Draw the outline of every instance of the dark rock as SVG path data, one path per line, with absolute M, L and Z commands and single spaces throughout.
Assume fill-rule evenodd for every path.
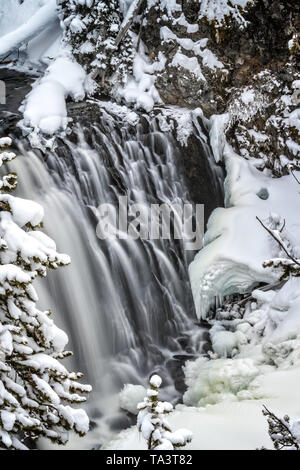
M 263 70 L 279 71 L 288 60 L 290 54 L 287 44 L 293 32 L 299 29 L 299 5 L 294 2 L 283 0 L 266 0 L 253 2 L 242 14 L 248 24 L 244 29 L 233 19 L 227 18 L 221 27 L 204 19 L 198 20 L 199 8 L 199 2 L 189 1 L 181 2 L 183 13 L 189 22 L 198 24 L 198 32 L 188 34 L 185 27 L 173 22 L 165 16 L 162 20 L 159 10 L 153 7 L 148 14 L 148 21 L 142 32 L 142 38 L 149 50 L 150 56 L 156 57 L 161 51 L 167 59 L 166 67 L 157 77 L 156 86 L 165 104 L 171 104 L 190 108 L 201 107 L 207 116 L 216 113 L 224 112 L 231 94 L 231 89 L 235 87 L 239 88 L 251 84 L 253 76 Z M 160 38 L 160 30 L 161 26 L 167 26 L 179 38 L 189 38 L 195 41 L 205 38 L 209 38 L 207 46 L 225 66 L 227 73 L 219 69 L 216 73 L 199 62 L 205 80 L 197 79 L 196 76 L 181 67 L 171 66 L 172 60 L 178 49 L 178 44 L 174 40 L 162 42 Z M 185 50 L 181 51 L 189 57 L 193 57 L 193 52 Z
M 184 378 L 183 366 L 187 360 L 194 360 L 195 356 L 191 354 L 181 354 L 179 355 L 174 355 L 173 358 L 167 361 L 166 366 L 170 373 L 170 374 L 174 381 L 174 385 L 176 390 L 182 395 L 186 390 L 186 386 Z
M 112 431 L 119 431 L 123 429 L 125 429 L 133 425 L 133 421 L 136 420 L 136 417 L 133 418 L 128 415 L 130 414 L 121 413 L 109 419 L 108 422 L 109 426 Z

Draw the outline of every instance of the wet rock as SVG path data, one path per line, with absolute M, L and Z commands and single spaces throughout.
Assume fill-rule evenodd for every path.
M 181 397 L 186 390 L 186 386 L 184 378 L 183 366 L 187 360 L 194 360 L 195 356 L 191 354 L 181 354 L 179 355 L 174 355 L 173 358 L 166 362 L 166 366 L 169 371 L 171 376 L 174 382 L 175 389 L 180 393 Z
M 187 1 L 181 3 L 182 10 L 187 21 L 193 24 L 197 23 L 199 29 L 195 32 L 188 33 L 185 27 L 165 16 L 163 18 L 160 12 L 155 8 L 150 9 L 147 22 L 142 31 L 142 38 L 149 50 L 150 56 L 156 58 L 160 52 L 166 57 L 167 61 L 165 69 L 157 75 L 156 86 L 164 103 L 176 105 L 190 108 L 201 107 L 206 116 L 225 111 L 233 89 L 250 84 L 254 75 L 265 69 L 278 72 L 289 59 L 290 53 L 287 45 L 294 31 L 299 30 L 299 5 L 294 2 L 282 0 L 265 0 L 251 3 L 242 14 L 247 24 L 243 29 L 233 18 L 227 18 L 222 26 L 217 25 L 213 22 L 209 22 L 206 18 L 199 19 L 199 2 Z M 179 50 L 188 57 L 195 57 L 194 53 L 182 47 L 181 50 L 175 39 L 162 41 L 160 35 L 161 26 L 166 26 L 179 38 L 189 38 L 195 42 L 204 38 L 208 38 L 207 47 L 224 64 L 224 69 L 212 70 L 198 57 L 199 65 L 204 78 L 200 79 L 195 75 L 182 67 L 175 67 L 172 63 L 174 55 Z
M 29 75 L 10 69 L 0 68 L 0 80 L 4 81 L 6 90 L 6 104 L 0 104 L 0 125 L 3 135 L 14 135 L 21 136 L 21 130 L 16 127 L 16 123 L 23 117 L 19 109 L 24 99 L 31 89 L 31 86 L 36 77 Z
M 125 429 L 133 425 L 136 420 L 136 417 L 132 415 L 129 416 L 129 413 L 125 414 L 126 413 L 119 414 L 111 418 L 107 421 L 112 431 L 119 431 L 123 429 Z

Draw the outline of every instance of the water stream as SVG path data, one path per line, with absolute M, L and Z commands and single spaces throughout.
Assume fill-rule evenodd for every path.
M 182 361 L 201 353 L 204 342 L 201 328 L 195 325 L 196 319 L 187 270 L 195 252 L 186 251 L 182 240 L 100 240 L 96 233 L 99 204 L 110 203 L 117 206 L 119 196 L 127 195 L 129 207 L 134 203 L 155 204 L 191 203 L 191 198 L 186 178 L 182 169 L 182 149 L 172 133 L 161 132 L 156 118 L 143 117 L 136 127 L 125 125 L 102 109 L 99 122 L 87 127 L 76 126 L 70 138 L 59 143 L 57 150 L 43 154 L 37 150 L 30 149 L 24 140 L 18 143 L 19 157 L 10 165 L 19 175 L 18 195 L 41 203 L 45 210 L 45 231 L 56 241 L 59 251 L 68 253 L 73 261 L 69 267 L 50 272 L 47 278 L 39 281 L 37 287 L 42 307 L 52 309 L 56 322 L 68 332 L 71 348 L 74 352 L 71 366 L 85 374 L 85 380 L 92 384 L 94 390 L 86 406 L 92 421 L 90 436 L 82 441 L 82 448 L 90 448 L 105 441 L 118 430 L 131 424 L 129 417 L 119 410 L 118 393 L 125 383 L 144 384 L 150 373 L 156 371 L 162 375 L 164 382 L 164 395 L 175 402 L 180 396 L 178 383 L 174 387 L 174 370 L 181 370 Z M 200 147 L 207 153 L 206 177 L 213 200 L 220 191 L 216 169 L 212 162 L 211 149 L 198 125 L 193 129 Z

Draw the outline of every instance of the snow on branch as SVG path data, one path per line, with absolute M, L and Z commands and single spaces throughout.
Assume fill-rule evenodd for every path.
M 265 406 L 262 411 L 263 415 L 267 417 L 269 435 L 273 443 L 275 449 L 278 450 L 288 449 L 291 450 L 300 450 L 300 444 L 299 440 L 300 436 L 300 421 L 291 424 L 289 416 L 285 415 L 282 419 L 278 417 Z
M 72 430 L 81 436 L 87 433 L 90 424 L 85 410 L 70 406 L 86 401 L 85 395 L 92 390 L 90 386 L 79 383 L 82 374 L 68 371 L 60 361 L 72 353 L 65 350 L 68 340 L 67 334 L 56 326 L 49 311 L 42 311 L 37 308 L 38 296 L 32 282 L 38 276 L 45 277 L 48 269 L 55 269 L 60 266 L 67 266 L 71 259 L 66 255 L 58 253 L 54 241 L 41 231 L 44 214 L 43 208 L 37 203 L 6 194 L 16 188 L 17 178 L 14 173 L 8 173 L 0 178 L 0 449 L 9 449 L 26 450 L 25 439 L 35 440 L 42 436 L 62 445 L 68 441 L 68 431 Z M 13 160 L 17 155 L 7 149 L 11 144 L 11 138 L 0 138 L 0 166 Z
M 298 277 L 300 276 L 300 260 L 295 257 L 292 251 L 292 248 L 289 241 L 287 237 L 284 233 L 285 225 L 285 220 L 281 223 L 280 218 L 274 214 L 270 214 L 270 224 L 274 224 L 271 228 L 264 224 L 260 218 L 256 216 L 256 218 L 262 226 L 276 242 L 280 250 L 278 257 L 268 260 L 263 263 L 263 267 L 271 267 L 277 269 L 281 269 L 283 273 L 280 278 L 280 280 L 287 279 L 290 275 Z M 286 257 L 282 256 L 286 255 Z
M 158 400 L 158 395 L 162 380 L 158 375 L 153 375 L 150 379 L 149 383 L 150 387 L 147 391 L 147 395 L 144 400 L 144 401 L 138 404 L 138 410 L 137 427 L 146 441 L 149 450 L 173 450 L 177 448 L 183 447 L 192 440 L 192 433 L 186 429 L 180 429 L 174 432 L 171 430 L 170 426 L 165 418 L 165 415 L 171 412 L 173 408 L 172 404 L 168 402 L 162 402 Z

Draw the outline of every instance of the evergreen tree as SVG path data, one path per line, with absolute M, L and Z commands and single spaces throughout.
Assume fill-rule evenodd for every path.
M 59 361 L 71 354 L 64 349 L 68 341 L 67 335 L 54 324 L 49 311 L 41 311 L 37 307 L 38 296 L 32 284 L 36 276 L 45 276 L 48 267 L 52 269 L 69 264 L 69 256 L 57 253 L 55 243 L 38 229 L 42 227 L 43 209 L 39 204 L 10 195 L 7 191 L 12 191 L 17 186 L 17 177 L 13 172 L 2 177 L 0 184 L 1 191 L 0 198 L 0 449 L 27 449 L 23 442 L 27 438 L 35 440 L 41 436 L 48 438 L 57 443 L 64 444 L 68 439 L 68 430 L 73 430 L 81 436 L 88 432 L 89 420 L 84 410 L 69 406 L 86 400 L 84 394 L 90 391 L 92 387 L 78 383 L 83 374 L 68 371 Z M 15 158 L 15 154 L 6 149 L 11 143 L 10 138 L 0 138 L 0 166 Z
M 174 432 L 173 433 L 165 417 L 166 414 L 170 413 L 173 409 L 172 403 L 158 401 L 159 388 L 160 388 L 162 381 L 158 375 L 153 375 L 150 379 L 149 383 L 150 387 L 147 391 L 147 395 L 144 400 L 138 406 L 139 413 L 138 414 L 137 425 L 138 429 L 146 440 L 147 444 L 149 450 L 172 450 L 175 448 L 183 447 L 192 440 L 192 433 L 188 430 L 184 429 L 180 429 Z
M 58 0 L 61 22 L 64 32 L 64 41 L 71 46 L 73 54 L 76 59 L 96 81 L 102 89 L 109 89 L 112 85 L 111 80 L 123 84 L 126 82 L 126 78 L 128 74 L 132 74 L 132 67 L 134 51 L 131 33 L 129 30 L 118 46 L 115 42 L 122 23 L 122 14 L 120 10 L 118 0 L 104 0 L 100 1 L 92 0 Z

